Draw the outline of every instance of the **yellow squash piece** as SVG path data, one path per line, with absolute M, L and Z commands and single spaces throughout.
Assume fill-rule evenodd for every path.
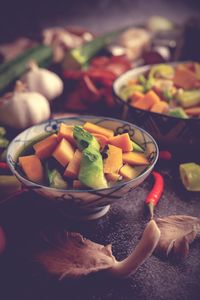
M 71 142 L 69 143 L 75 146 L 76 145 L 76 141 L 74 137 L 73 136 L 73 127 L 75 126 L 66 125 L 65 123 L 61 123 L 58 133 L 58 140 L 61 141 L 63 137 L 64 138 L 68 141 Z
M 38 156 L 34 155 L 30 155 L 28 156 L 23 156 L 19 157 L 19 163 L 27 177 L 30 180 L 37 183 L 41 183 L 43 180 L 44 176 L 42 164 Z
M 87 131 L 91 133 L 94 133 L 101 134 L 109 138 L 113 136 L 114 134 L 115 133 L 111 130 L 100 126 L 95 124 L 89 123 L 91 122 L 86 122 L 83 126 L 83 128 Z
M 67 166 L 67 167 L 64 173 L 64 176 L 72 178 L 78 178 L 79 171 L 80 169 L 80 165 L 82 157 L 82 153 L 77 149 L 74 154 L 73 158 L 72 158 Z
M 116 173 L 110 173 L 106 174 L 106 179 L 109 181 L 113 182 L 117 182 L 120 178 L 121 177 L 120 174 Z
M 58 144 L 58 139 L 56 134 L 53 134 L 48 137 L 40 141 L 33 145 L 34 151 L 35 149 L 35 154 L 41 159 L 42 159 L 50 157 Z
M 73 157 L 74 155 L 74 150 L 72 146 L 68 141 L 63 138 L 58 145 L 52 155 L 60 164 L 64 167 L 68 164 Z
M 109 140 L 109 144 L 113 145 L 122 149 L 123 152 L 128 152 L 132 151 L 133 147 L 133 145 L 128 133 L 123 133 L 125 134 L 118 135 L 110 138 Z
M 123 162 L 126 163 L 127 163 L 131 165 L 148 165 L 149 163 L 147 159 L 144 154 L 140 153 L 130 152 L 126 152 L 128 153 L 123 153 Z
M 104 173 L 118 173 L 118 172 L 122 165 L 122 149 L 118 147 L 108 144 L 108 153 L 107 151 L 108 156 L 104 161 Z

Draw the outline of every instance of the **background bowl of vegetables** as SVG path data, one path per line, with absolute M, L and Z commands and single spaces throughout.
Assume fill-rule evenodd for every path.
M 157 141 L 161 147 L 165 147 L 177 150 L 189 149 L 189 151 L 200 148 L 200 141 L 199 137 L 200 127 L 200 64 L 189 62 L 175 62 L 177 63 L 152 65 L 145 66 L 132 69 L 119 76 L 114 83 L 113 88 L 116 102 L 120 109 L 122 119 L 132 122 L 148 131 Z
M 13 174 L 28 188 L 53 201 L 62 212 L 69 217 L 81 219 L 92 219 L 100 217 L 106 213 L 113 202 L 120 200 L 124 194 L 129 192 L 144 181 L 146 177 L 150 174 L 158 158 L 158 148 L 154 139 L 145 131 L 135 125 L 119 120 L 110 118 L 90 116 L 54 119 L 41 124 L 28 128 L 17 136 L 9 145 L 7 156 L 7 161 Z

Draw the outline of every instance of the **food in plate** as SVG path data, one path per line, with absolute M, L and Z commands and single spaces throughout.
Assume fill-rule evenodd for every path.
M 45 237 L 45 244 L 42 250 L 41 243 L 40 241 L 40 249 L 37 253 L 33 255 L 33 260 L 38 263 L 49 274 L 57 277 L 60 279 L 69 278 L 76 278 L 100 271 L 107 271 L 110 275 L 118 277 L 124 277 L 135 272 L 138 268 L 153 252 L 160 238 L 160 231 L 157 226 L 155 221 L 151 220 L 147 225 L 144 231 L 141 239 L 134 250 L 127 258 L 120 262 L 116 260 L 112 253 L 111 245 L 104 246 L 93 242 L 85 238 L 79 233 L 66 232 L 62 234 L 62 238 L 54 238 L 53 241 Z
M 157 218 L 156 223 L 161 232 L 161 236 L 157 245 L 156 250 L 157 253 L 163 256 L 171 256 L 177 259 L 181 259 L 186 258 L 189 252 L 189 244 L 191 244 L 195 238 L 199 236 L 200 232 L 200 219 L 195 217 L 184 215 L 174 215 L 161 218 Z
M 158 113 L 180 118 L 188 118 L 192 117 L 197 118 L 200 116 L 200 64 L 193 62 L 187 62 L 189 63 L 167 64 L 152 65 L 147 72 L 131 79 L 120 88 L 119 94 L 122 99 L 127 102 L 133 107 L 137 109 L 147 110 L 151 112 Z
M 80 126 L 76 125 L 72 126 L 61 122 L 58 132 L 52 134 L 34 142 L 21 153 L 18 158 L 19 168 L 28 179 L 37 183 L 60 189 L 83 189 L 87 188 L 96 189 L 106 188 L 114 185 L 120 182 L 130 180 L 139 176 L 144 170 L 148 168 L 150 164 L 143 148 L 130 138 L 128 133 L 119 134 L 114 136 L 114 131 L 92 123 L 87 122 Z

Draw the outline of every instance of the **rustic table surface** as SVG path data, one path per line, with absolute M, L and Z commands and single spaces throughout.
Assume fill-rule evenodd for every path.
M 199 299 L 200 287 L 200 240 L 198 239 L 191 244 L 189 256 L 185 261 L 178 263 L 163 260 L 155 256 L 150 257 L 139 269 L 135 274 L 123 280 L 109 279 L 102 274 L 93 275 L 77 280 L 68 280 L 60 281 L 44 276 L 28 262 L 24 254 L 37 235 L 43 230 L 49 231 L 64 228 L 73 231 L 77 231 L 93 241 L 103 244 L 112 244 L 114 254 L 118 260 L 125 258 L 136 245 L 148 220 L 148 215 L 144 206 L 144 199 L 154 183 L 151 175 L 145 182 L 112 206 L 109 212 L 99 220 L 84 222 L 70 222 L 62 216 L 55 208 L 58 206 L 41 198 L 32 192 L 25 193 L 1 205 L 0 216 L 8 237 L 8 251 L 1 259 L 0 277 L 1 299 L 39 300 L 84 299 L 114 299 L 118 300 L 141 299 L 176 299 L 186 300 Z M 200 193 L 190 193 L 185 191 L 181 184 L 178 172 L 178 160 L 167 162 L 159 162 L 156 167 L 163 175 L 165 179 L 165 189 L 161 200 L 156 210 L 156 217 L 178 214 L 185 214 L 200 217 Z

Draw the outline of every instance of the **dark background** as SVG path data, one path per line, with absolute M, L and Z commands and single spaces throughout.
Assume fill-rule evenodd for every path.
M 200 17 L 200 1 L 178 0 L 153 0 L 149 1 L 139 0 L 87 0 L 83 1 L 73 0 L 48 0 L 20 1 L 4 0 L 1 1 L 0 18 L 0 40 L 10 40 L 19 35 L 35 35 L 43 27 L 59 25 L 81 25 L 97 33 L 113 29 L 120 26 L 144 22 L 152 15 L 162 15 L 178 23 L 182 23 L 191 17 Z

